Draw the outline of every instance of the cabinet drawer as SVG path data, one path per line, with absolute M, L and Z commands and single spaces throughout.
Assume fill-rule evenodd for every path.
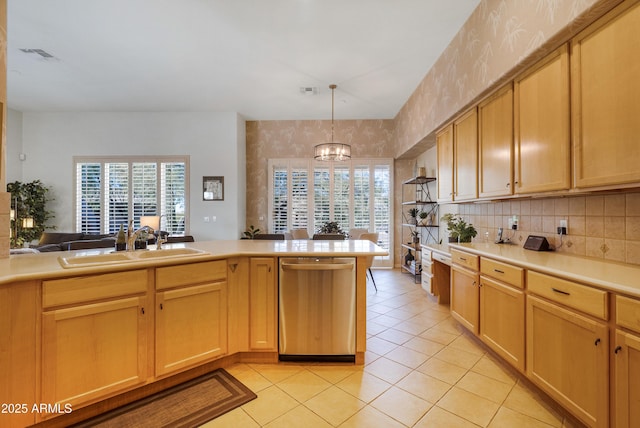
M 616 296 L 616 324 L 622 327 L 628 328 L 636 332 L 640 333 L 640 300 L 637 300 L 620 296 Z
M 140 270 L 112 273 L 101 275 L 84 276 L 64 279 L 43 281 L 43 304 L 44 308 L 98 300 L 143 293 L 147 292 L 147 270 L 141 268 Z
M 156 289 L 163 289 L 206 282 L 226 280 L 227 270 L 227 265 L 225 260 L 214 261 L 163 267 L 156 268 Z
M 451 252 L 451 258 L 453 263 L 466 267 L 471 270 L 478 271 L 479 267 L 479 256 L 456 250 L 452 249 Z
M 481 273 L 519 288 L 523 288 L 524 280 L 524 269 L 482 257 L 480 265 L 480 269 Z
M 588 286 L 564 280 L 532 271 L 527 271 L 527 287 L 531 292 L 551 300 L 605 320 L 608 319 L 607 292 L 595 289 Z

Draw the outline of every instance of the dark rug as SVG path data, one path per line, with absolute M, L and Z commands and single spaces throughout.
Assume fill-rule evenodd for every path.
M 256 398 L 254 393 L 223 369 L 218 369 L 212 372 L 129 404 L 115 409 L 72 426 L 77 428 L 92 427 L 154 427 L 197 427 L 231 410 Z

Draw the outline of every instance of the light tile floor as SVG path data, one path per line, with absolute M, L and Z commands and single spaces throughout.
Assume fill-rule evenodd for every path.
M 570 421 L 547 404 L 531 389 L 486 352 L 450 316 L 448 306 L 439 305 L 429 298 L 412 277 L 397 270 L 376 270 L 374 274 L 378 288 L 377 294 L 368 283 L 367 314 L 367 349 L 365 365 L 280 363 L 276 365 L 258 364 L 238 364 L 226 369 L 257 394 L 258 398 L 208 423 L 204 427 L 375 427 L 573 427 Z

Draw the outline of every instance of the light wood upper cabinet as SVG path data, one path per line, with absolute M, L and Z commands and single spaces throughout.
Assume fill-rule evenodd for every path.
M 513 144 L 513 94 L 512 85 L 510 84 L 479 105 L 478 109 L 479 133 L 479 175 L 478 180 L 480 197 L 508 196 L 513 193 L 512 176 Z
M 453 123 L 454 131 L 454 190 L 453 199 L 457 201 L 476 199 L 478 196 L 478 138 L 477 109 L 474 108 Z
M 520 194 L 570 189 L 570 174 L 570 145 L 569 70 L 568 45 L 564 45 L 514 82 L 514 156 L 514 192 Z
M 276 259 L 271 257 L 253 257 L 250 261 L 250 272 L 249 297 L 250 301 L 249 318 L 250 316 L 249 335 L 250 341 L 249 346 L 251 350 L 277 351 L 277 278 Z
M 436 136 L 438 178 L 437 182 L 438 188 L 438 202 L 451 202 L 453 199 L 453 164 L 454 160 L 453 143 L 453 125 L 450 124 L 439 132 Z
M 581 33 L 572 42 L 571 68 L 572 74 L 572 121 L 574 152 L 575 186 L 579 188 L 631 184 L 640 182 L 640 151 L 637 144 L 640 131 L 640 67 L 638 44 L 640 37 L 640 5 L 636 2 L 627 2 Z

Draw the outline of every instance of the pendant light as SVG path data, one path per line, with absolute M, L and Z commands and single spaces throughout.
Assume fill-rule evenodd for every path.
M 314 148 L 314 159 L 322 161 L 343 161 L 351 159 L 351 146 L 349 145 L 334 142 L 334 91 L 338 85 L 332 84 L 329 87 L 332 92 L 331 128 L 331 142 L 317 145 Z

